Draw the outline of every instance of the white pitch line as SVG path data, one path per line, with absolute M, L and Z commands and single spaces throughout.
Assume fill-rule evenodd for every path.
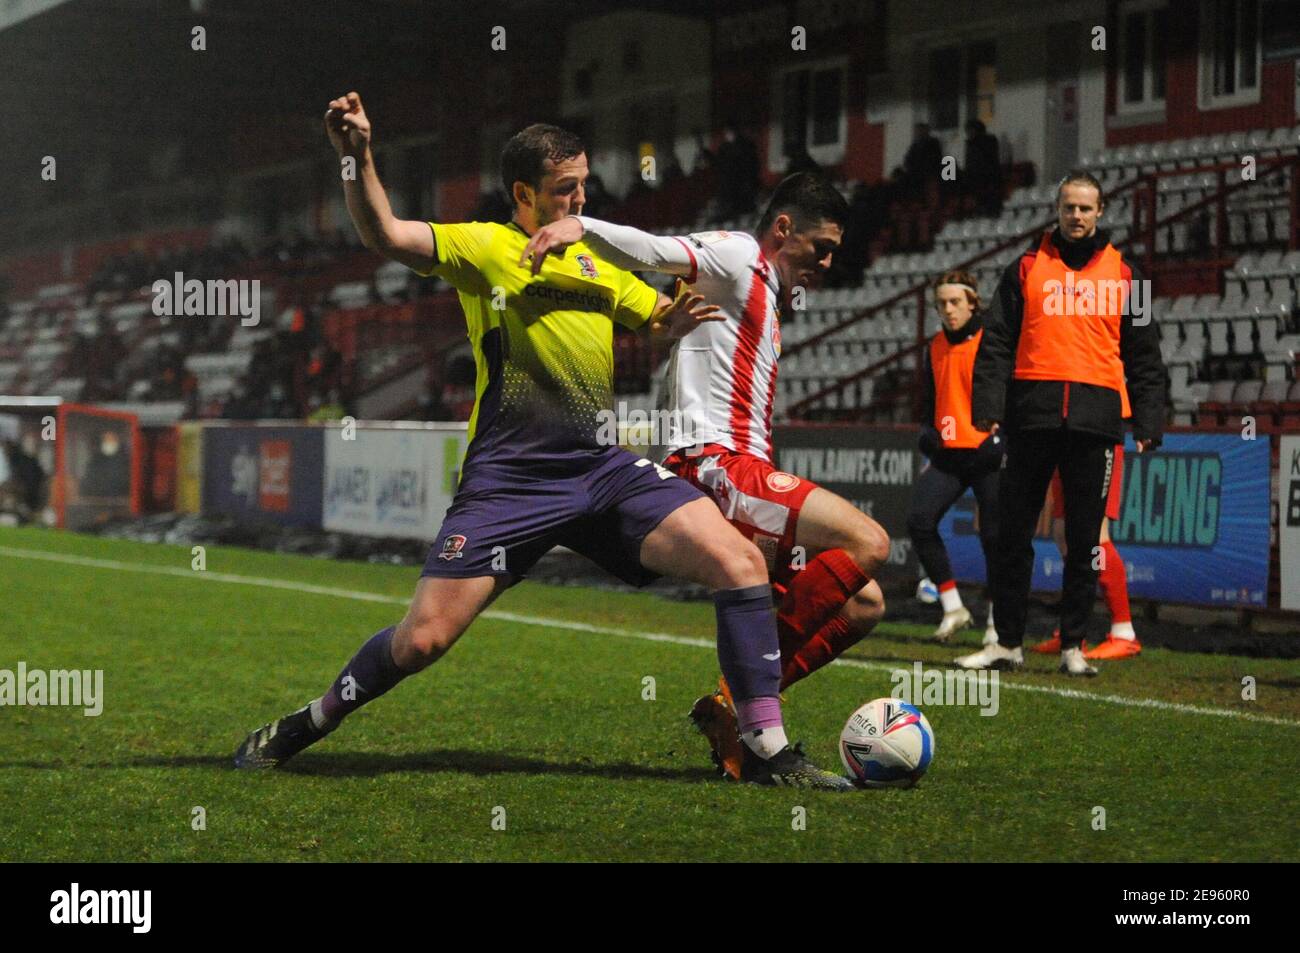
M 362 591 L 342 589 L 297 582 L 150 564 L 133 563 L 21 548 L 0 546 L 0 555 L 112 570 L 144 573 L 284 590 L 377 603 L 407 605 L 410 599 Z M 1000 687 L 1070 699 L 1196 715 L 1232 718 L 1255 723 L 1300 727 L 1300 721 L 1227 709 L 1193 705 L 1146 698 L 1096 694 L 1075 690 L 1000 680 Z M 481 616 L 492 620 L 711 649 L 715 647 L 715 641 L 664 633 L 632 630 L 497 610 L 486 610 Z M 886 672 L 904 671 L 910 675 L 912 669 L 892 664 L 840 658 L 830 664 Z

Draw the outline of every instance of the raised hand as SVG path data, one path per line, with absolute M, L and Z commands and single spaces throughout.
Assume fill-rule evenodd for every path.
M 330 101 L 325 117 L 325 126 L 331 142 L 340 157 L 348 156 L 361 157 L 369 147 L 371 135 L 371 125 L 362 105 L 359 94 L 354 91 Z

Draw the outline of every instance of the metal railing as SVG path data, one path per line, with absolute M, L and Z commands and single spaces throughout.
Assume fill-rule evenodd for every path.
M 1254 179 L 1240 179 L 1242 165 L 1236 161 L 1185 168 L 1149 170 L 1109 192 L 1107 205 L 1126 193 L 1133 192 L 1132 212 L 1129 234 L 1116 247 L 1130 250 L 1140 245 L 1144 270 L 1151 275 L 1158 230 L 1213 205 L 1217 211 L 1212 246 L 1216 258 L 1221 258 L 1227 243 L 1227 198 L 1235 192 L 1291 168 L 1289 187 L 1289 224 L 1287 240 L 1289 250 L 1300 247 L 1300 168 L 1300 152 L 1257 161 Z M 916 340 L 910 345 L 791 404 L 785 415 L 791 423 L 832 395 L 838 395 L 859 382 L 897 365 L 919 352 L 929 341 L 925 333 L 926 300 L 931 286 L 927 279 L 876 304 L 783 350 L 783 356 L 791 356 L 839 335 L 845 329 L 883 313 L 913 297 L 916 301 Z M 1159 220 L 1156 215 L 1158 183 L 1161 178 L 1215 173 L 1217 182 L 1213 193 Z M 978 254 L 943 268 L 966 270 L 988 260 L 1056 225 L 1053 216 Z M 913 418 L 919 415 L 923 386 L 919 366 L 912 376 Z M 1228 173 L 1235 170 L 1240 181 L 1228 182 Z M 870 406 L 856 408 L 860 413 Z

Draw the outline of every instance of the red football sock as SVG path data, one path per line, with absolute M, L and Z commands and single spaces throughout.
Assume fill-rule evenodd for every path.
M 801 641 L 805 642 L 835 616 L 848 600 L 865 586 L 869 580 L 846 550 L 832 549 L 821 553 L 795 574 L 789 585 L 778 614 L 779 621 L 790 628 Z
M 800 648 L 804 646 L 809 640 L 791 626 L 782 613 L 778 613 L 777 620 L 778 640 L 780 655 L 783 662 L 794 658 Z
M 1111 616 L 1112 624 L 1131 621 L 1125 564 L 1111 541 L 1102 544 L 1104 556 L 1104 568 L 1099 571 L 1099 586 Z
M 808 640 L 790 657 L 783 655 L 784 662 L 780 690 L 784 691 L 791 685 L 827 664 L 861 639 L 862 633 L 850 631 L 849 622 L 845 617 L 837 615 L 825 624 L 812 638 Z

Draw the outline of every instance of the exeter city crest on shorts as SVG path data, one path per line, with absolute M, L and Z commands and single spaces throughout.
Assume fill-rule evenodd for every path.
M 448 536 L 444 541 L 442 550 L 439 554 L 440 559 L 449 561 L 453 559 L 463 558 L 463 549 L 468 539 L 463 535 L 456 534 Z
M 595 278 L 599 276 L 594 262 L 590 255 L 584 254 L 577 254 L 576 259 L 580 268 L 580 275 L 584 277 Z

